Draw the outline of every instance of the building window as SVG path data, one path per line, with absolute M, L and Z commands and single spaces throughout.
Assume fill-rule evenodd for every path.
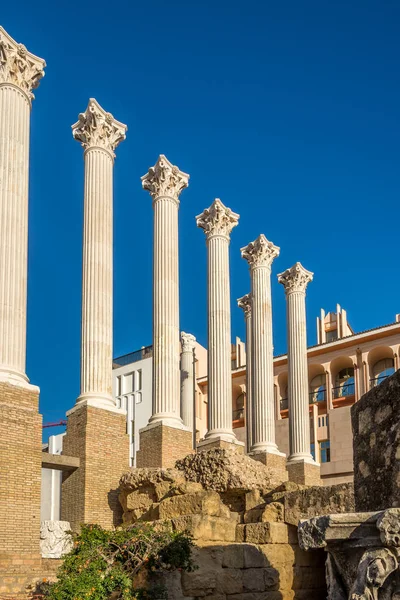
M 330 440 L 320 441 L 320 461 L 321 463 L 325 463 L 330 462 Z
M 310 383 L 309 390 L 309 398 L 310 404 L 317 402 L 324 402 L 326 399 L 326 374 L 320 374 L 313 378 Z
M 233 411 L 233 420 L 236 421 L 234 420 L 244 419 L 244 393 L 241 393 L 237 398 L 235 403 L 235 407 Z
M 379 361 L 375 364 L 372 371 L 373 375 L 371 382 L 373 386 L 379 385 L 383 381 L 388 377 L 393 374 L 395 370 L 394 367 L 394 358 L 387 358 Z
M 334 398 L 337 398 L 354 395 L 355 391 L 354 376 L 354 367 L 342 369 L 336 376 L 335 381 L 335 386 L 333 389 L 333 394 Z
M 326 334 L 326 342 L 332 342 L 337 340 L 338 338 L 338 332 L 336 328 L 335 330 L 327 331 Z
M 136 385 L 135 389 L 136 391 L 140 391 L 142 388 L 142 370 L 140 369 L 136 371 L 136 376 L 135 381 L 136 379 Z
M 310 445 L 310 451 L 314 461 L 316 461 L 315 452 L 315 445 L 316 444 L 312 443 Z

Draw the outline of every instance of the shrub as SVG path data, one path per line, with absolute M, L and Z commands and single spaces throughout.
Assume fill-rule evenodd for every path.
M 112 531 L 105 530 L 96 525 L 84 525 L 79 535 L 74 536 L 74 549 L 66 557 L 57 574 L 57 582 L 50 584 L 45 592 L 45 597 L 50 600 L 95 600 L 120 599 L 126 600 L 150 598 L 167 598 L 165 589 L 160 586 L 147 586 L 147 571 L 154 572 L 171 571 L 176 569 L 190 571 L 195 568 L 191 559 L 192 539 L 188 534 L 173 532 L 169 527 L 160 528 L 150 524 L 140 524 L 129 528 Z

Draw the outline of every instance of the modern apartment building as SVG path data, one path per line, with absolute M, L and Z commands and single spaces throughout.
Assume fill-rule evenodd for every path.
M 321 474 L 325 484 L 351 481 L 353 477 L 352 438 L 350 408 L 370 388 L 377 385 L 399 368 L 400 336 L 400 315 L 396 315 L 393 323 L 357 333 L 353 331 L 347 320 L 347 312 L 338 305 L 336 311 L 327 314 L 322 310 L 317 322 L 317 344 L 307 349 L 309 380 L 310 442 L 311 451 L 317 461 L 321 463 Z M 290 399 L 288 395 L 288 360 L 286 354 L 274 357 L 274 378 L 276 439 L 279 449 L 286 454 L 289 450 L 289 432 L 288 413 L 290 409 Z M 234 431 L 240 440 L 245 441 L 246 369 L 245 345 L 238 338 L 232 348 L 232 414 Z M 203 402 L 207 403 L 207 376 L 197 379 L 203 397 Z

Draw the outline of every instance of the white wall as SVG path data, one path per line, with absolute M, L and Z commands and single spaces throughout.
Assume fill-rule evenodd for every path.
M 41 487 L 41 521 L 46 520 L 60 520 L 61 490 L 62 476 L 62 472 L 55 470 L 42 468 Z M 65 433 L 54 435 L 49 437 L 49 454 L 61 454 L 62 450 L 62 444 Z
M 113 369 L 113 395 L 117 402 L 117 406 L 127 411 L 127 430 L 130 442 L 130 455 L 131 465 L 135 467 L 135 455 L 139 448 L 139 430 L 146 426 L 152 413 L 152 357 L 148 357 L 133 363 Z

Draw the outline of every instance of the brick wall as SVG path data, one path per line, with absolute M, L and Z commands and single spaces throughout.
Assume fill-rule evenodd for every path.
M 126 433 L 126 419 L 124 415 L 101 409 L 88 406 L 83 406 L 74 410 L 68 417 L 67 432 L 63 442 L 63 454 L 80 458 L 80 467 L 69 476 L 65 475 L 62 487 L 61 519 L 70 522 L 73 530 L 78 530 L 80 525 L 84 523 L 96 523 L 106 528 L 111 528 L 121 523 L 122 513 L 118 498 L 119 479 L 129 467 L 129 439 Z
M 141 431 L 140 436 L 140 449 L 137 453 L 136 458 L 137 467 L 162 467 L 166 468 L 175 466 L 176 460 L 183 458 L 193 452 L 192 445 L 193 436 L 190 431 L 169 427 L 157 423 Z
M 25 588 L 41 569 L 40 542 L 41 460 L 42 418 L 38 411 L 39 390 L 33 386 L 21 387 L 0 382 L 0 599 L 25 597 Z

